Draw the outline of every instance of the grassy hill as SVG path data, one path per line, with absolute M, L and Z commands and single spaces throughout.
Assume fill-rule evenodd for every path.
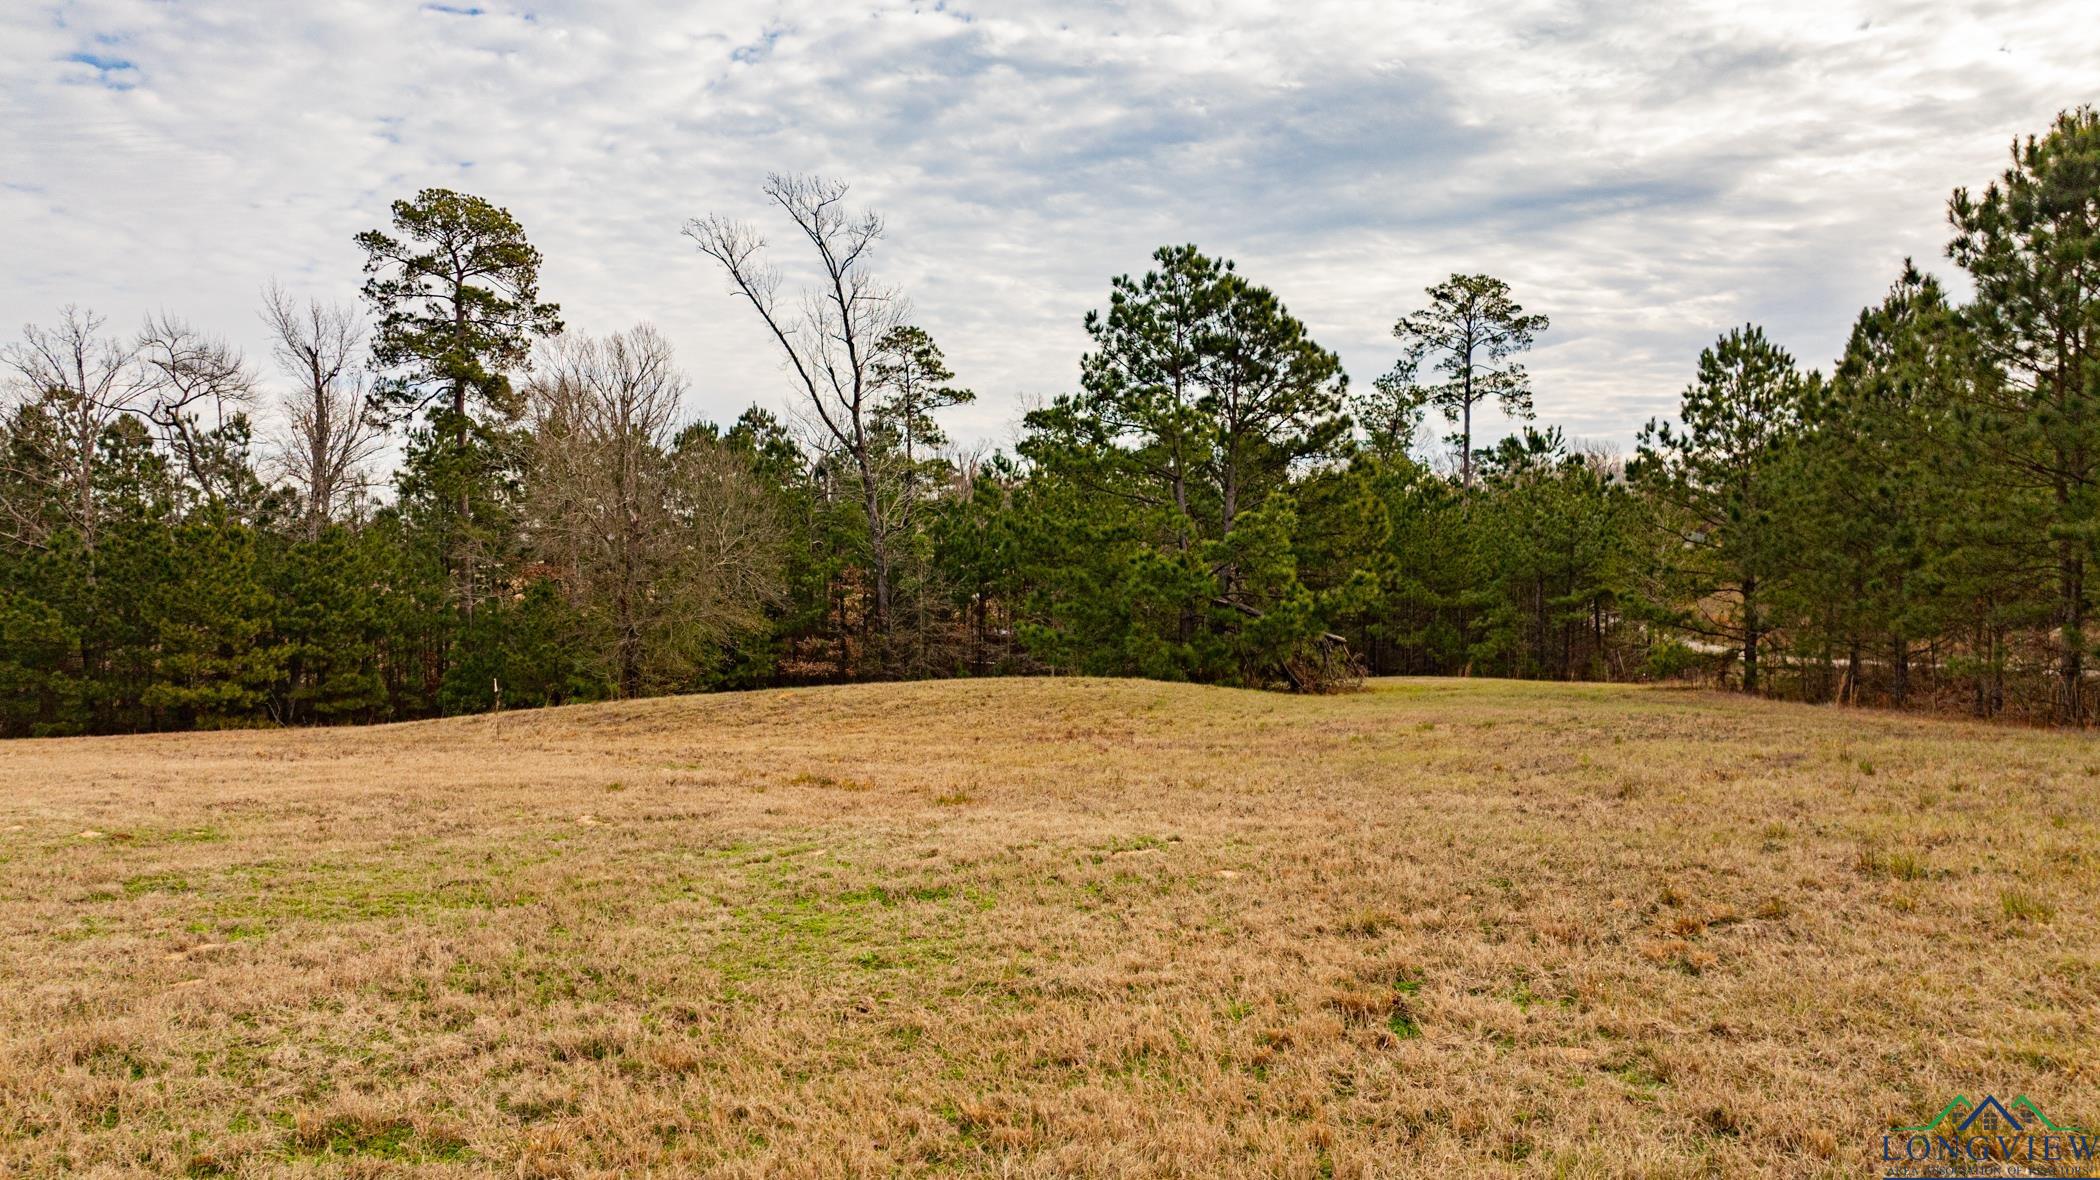
M 898 1170 L 1033 1175 L 1863 1175 L 1890 1125 L 1923 1122 L 1956 1094 L 2027 1094 L 2060 1125 L 2100 1125 L 2100 749 L 2087 737 L 1621 687 L 1423 680 L 1324 700 L 1125 681 L 1003 680 L 815 689 L 646 701 L 365 729 L 16 742 L 0 752 L 0 1173 L 607 1176 L 860 1174 Z

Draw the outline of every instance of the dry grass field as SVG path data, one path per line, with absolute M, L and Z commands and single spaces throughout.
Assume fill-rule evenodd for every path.
M 584 707 L 378 728 L 0 744 L 0 1175 L 786 1176 L 945 1173 L 1015 1176 L 1865 1176 L 1889 1126 L 1923 1121 L 1955 1094 L 2027 1094 L 2061 1124 L 2100 1125 L 2100 748 L 2088 737 L 1622 687 L 1422 680 L 1324 700 L 1138 682 L 1013 680 L 795 690 Z

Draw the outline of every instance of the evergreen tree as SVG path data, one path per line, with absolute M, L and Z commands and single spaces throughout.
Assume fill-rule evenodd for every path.
M 1973 388 L 1976 363 L 1973 343 L 1937 281 L 1908 265 L 1883 302 L 1860 313 L 1833 378 L 1806 409 L 1804 438 L 1793 459 L 1790 509 L 1799 557 L 1791 613 L 1804 633 L 1821 633 L 1826 663 L 1834 648 L 1844 655 L 1843 673 L 1818 694 L 1857 700 L 1870 659 L 1887 667 L 1887 696 L 1900 707 L 1911 693 L 1911 655 L 1918 639 L 1945 633 L 1955 623 L 1946 595 L 1950 555 L 1975 540 L 1970 498 L 1961 491 L 1966 441 L 1958 435 L 1959 411 Z
M 213 728 L 265 722 L 272 688 L 282 674 L 286 649 L 273 642 L 270 628 L 277 607 L 265 583 L 255 533 L 215 505 L 168 531 L 158 581 L 146 603 L 154 660 L 150 682 L 140 692 L 140 704 L 156 713 L 153 728 Z
M 1755 694 L 1760 686 L 1760 657 L 1768 627 L 1764 600 L 1787 575 L 1788 522 L 1777 512 L 1783 493 L 1775 465 L 1800 434 L 1804 404 L 1812 386 L 1787 352 L 1768 342 L 1761 328 L 1749 326 L 1731 331 L 1700 355 L 1697 379 L 1682 394 L 1678 426 L 1652 419 L 1641 432 L 1630 478 L 1656 500 L 1663 537 L 1654 554 L 1661 591 L 1652 601 L 1671 621 L 1696 634 L 1732 643 L 1740 654 L 1743 691 Z
M 1623 652 L 1614 647 L 1619 621 L 1619 589 L 1627 575 L 1631 513 L 1626 490 L 1600 456 L 1572 453 L 1558 427 L 1540 432 L 1528 426 L 1487 452 L 1482 475 L 1490 492 L 1475 515 L 1473 534 L 1478 566 L 1485 574 L 1483 632 L 1472 648 L 1472 658 L 1507 675 L 1561 679 L 1624 675 Z
M 2092 594 L 2087 574 L 2100 528 L 2100 322 L 2100 112 L 2084 107 L 2061 114 L 2047 134 L 2014 144 L 2011 166 L 1979 195 L 1958 189 L 1950 203 L 1950 220 L 1956 232 L 1948 253 L 1973 279 L 1976 296 L 1966 315 L 1997 379 L 1979 388 L 1976 404 L 1983 444 L 1998 486 L 2008 490 L 2034 489 L 2043 495 L 2043 525 L 2031 542 L 2053 569 L 2056 661 L 2055 715 L 2066 723 L 2081 723 L 2088 713 L 2084 682 L 2087 615 Z
M 281 673 L 273 689 L 272 716 L 288 724 L 376 721 L 392 716 L 385 676 L 388 659 L 398 650 L 399 636 L 389 635 L 387 590 L 390 557 L 386 530 L 327 525 L 309 536 L 310 515 L 295 535 L 279 539 L 268 563 L 269 593 L 276 610 L 271 629 L 282 649 Z
M 485 567 L 489 551 L 503 545 L 490 509 L 501 501 L 491 490 L 504 479 L 516 442 L 505 437 L 523 405 L 508 375 L 527 367 L 532 339 L 560 332 L 559 307 L 538 298 L 539 255 L 512 214 L 480 198 L 444 189 L 428 189 L 392 204 L 392 234 L 376 229 L 356 235 L 367 277 L 362 293 L 378 319 L 371 343 L 374 365 L 391 373 L 373 387 L 373 404 L 400 418 L 426 410 L 425 430 L 411 448 L 409 459 L 430 498 L 455 601 L 468 614 L 494 587 Z
M 949 671 L 980 675 L 1017 669 L 1022 665 L 1011 641 L 1016 606 L 1028 596 L 1030 585 L 1022 570 L 1025 541 L 1021 522 L 1027 514 L 1020 504 L 1034 489 L 1018 464 L 1007 456 L 996 454 L 959 472 L 955 494 L 942 502 L 929 527 L 933 564 L 942 572 L 942 587 L 950 596 L 966 637 L 958 661 Z
M 896 616 L 910 631 L 898 639 L 891 654 L 892 671 L 923 675 L 943 664 L 936 654 L 937 598 L 929 520 L 954 473 L 939 452 L 950 440 L 934 415 L 937 411 L 973 402 L 976 394 L 952 383 L 955 377 L 934 339 L 923 329 L 909 324 L 894 328 L 879 341 L 871 376 L 878 393 L 872 420 L 876 451 L 883 457 L 884 490 L 881 526 L 886 534 L 885 551 L 891 555 Z
M 1432 404 L 1460 429 L 1454 440 L 1460 449 L 1462 487 L 1472 488 L 1474 463 L 1472 418 L 1475 405 L 1492 398 L 1509 417 L 1529 419 L 1533 414 L 1530 380 L 1523 366 L 1511 359 L 1533 346 L 1537 334 L 1551 326 L 1546 316 L 1526 312 L 1513 298 L 1508 284 L 1492 276 L 1457 274 L 1427 289 L 1430 306 L 1400 318 L 1392 334 L 1403 342 L 1404 357 L 1385 380 L 1398 406 Z M 1445 379 L 1407 394 L 1426 361 Z
M 1236 537 L 1241 515 L 1289 489 L 1292 472 L 1303 462 L 1338 453 L 1346 440 L 1345 379 L 1336 356 L 1317 345 L 1274 295 L 1188 245 L 1156 251 L 1157 268 L 1140 279 L 1115 278 L 1107 314 L 1091 313 L 1085 323 L 1096 348 L 1082 359 L 1081 390 L 1027 416 L 1022 454 L 1042 466 L 1059 490 L 1034 504 L 1053 513 L 1036 532 L 1066 553 L 1086 555 L 1088 570 L 1046 563 L 1044 587 L 1068 630 L 1056 643 L 1035 632 L 1045 649 L 1086 664 L 1255 681 L 1303 660 L 1301 628 L 1256 625 L 1271 606 L 1296 610 L 1297 597 L 1276 580 L 1288 564 L 1273 558 L 1275 521 L 1293 518 L 1281 507 Z M 1249 647 L 1240 631 L 1274 640 Z M 1105 595 L 1105 610 L 1079 599 Z

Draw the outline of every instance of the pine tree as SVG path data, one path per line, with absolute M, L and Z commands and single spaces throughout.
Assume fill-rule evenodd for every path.
M 378 319 L 371 346 L 375 366 L 391 374 L 373 386 L 374 405 L 402 418 L 427 410 L 427 432 L 408 457 L 428 486 L 457 605 L 468 614 L 491 589 L 484 552 L 500 544 L 488 535 L 491 484 L 503 479 L 507 429 L 523 407 L 508 375 L 527 367 L 532 339 L 560 332 L 559 305 L 540 301 L 538 287 L 541 258 L 512 214 L 480 198 L 444 189 L 427 189 L 392 204 L 392 235 L 376 229 L 355 238 L 365 257 L 363 295 Z
M 1973 388 L 1974 346 L 1937 281 L 1908 265 L 1882 303 L 1862 311 L 1831 381 L 1806 409 L 1804 436 L 1791 468 L 1794 494 L 1789 511 L 1798 538 L 1799 570 L 1791 613 L 1805 632 L 1820 632 L 1826 652 L 1842 651 L 1845 671 L 1823 694 L 1856 701 L 1869 662 L 1886 666 L 1888 697 L 1900 707 L 1912 689 L 1911 657 L 1919 639 L 1944 634 L 1953 621 L 1946 595 L 1948 556 L 1975 539 L 1964 530 L 1970 500 L 1960 490 L 1962 440 L 1958 436 L 1959 410 Z
M 1081 390 L 1027 416 L 1022 454 L 1043 468 L 1055 491 L 1032 502 L 1047 515 L 1035 534 L 1083 562 L 1047 562 L 1041 568 L 1064 633 L 1057 641 L 1037 631 L 1037 644 L 1053 661 L 1077 659 L 1089 667 L 1252 681 L 1285 668 L 1302 636 L 1293 627 L 1259 625 L 1270 607 L 1296 611 L 1296 591 L 1283 588 L 1273 534 L 1282 504 L 1238 534 L 1242 516 L 1289 492 L 1292 471 L 1307 461 L 1338 453 L 1347 439 L 1346 382 L 1338 357 L 1317 345 L 1273 293 L 1240 277 L 1230 262 L 1208 258 L 1193 246 L 1169 246 L 1154 252 L 1156 268 L 1139 279 L 1113 279 L 1109 309 L 1085 320 L 1096 348 L 1081 359 Z M 1240 631 L 1268 638 L 1249 646 Z
M 2040 489 L 2045 498 L 2043 527 L 2034 539 L 2053 572 L 2056 661 L 2055 715 L 2063 723 L 2082 723 L 2088 712 L 2084 687 L 2086 626 L 2092 592 L 2087 583 L 2096 538 L 2100 538 L 2100 112 L 2083 107 L 2060 114 L 2048 134 L 2014 143 L 2011 166 L 1979 195 L 1958 189 L 1950 203 L 1950 220 L 1956 232 L 1948 254 L 1971 275 L 1976 293 L 1966 316 L 1998 379 L 1979 389 L 1976 404 L 1989 458 L 2003 487 Z
M 1405 354 L 1385 380 L 1400 406 L 1425 402 L 1437 407 L 1448 421 L 1458 425 L 1462 485 L 1470 489 L 1474 483 L 1473 407 L 1492 398 L 1509 417 L 1528 419 L 1533 415 L 1529 374 L 1512 358 L 1532 347 L 1538 334 L 1550 326 L 1547 316 L 1526 312 L 1512 297 L 1508 284 L 1492 276 L 1457 274 L 1427 289 L 1431 304 L 1398 320 L 1392 334 L 1403 342 Z M 1427 362 L 1446 379 L 1406 394 Z
M 1812 387 L 1787 352 L 1770 343 L 1759 327 L 1732 330 L 1700 355 L 1697 379 L 1683 393 L 1677 426 L 1652 419 L 1640 433 L 1637 456 L 1628 472 L 1636 484 L 1659 501 L 1658 519 L 1665 536 L 1656 553 L 1662 590 L 1652 598 L 1672 622 L 1698 635 L 1731 642 L 1740 653 L 1743 691 L 1755 694 L 1760 689 L 1760 655 L 1768 630 L 1764 599 L 1786 575 L 1787 522 L 1778 511 L 1784 493 L 1775 465 L 1800 434 L 1804 404 Z

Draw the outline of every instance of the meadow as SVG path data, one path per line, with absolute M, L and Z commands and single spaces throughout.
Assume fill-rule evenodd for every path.
M 2062 1126 L 2100 1126 L 2100 751 L 2089 736 L 1649 688 L 1462 680 L 1374 681 L 1364 693 L 1309 697 L 1132 681 L 1014 679 L 793 689 L 514 712 L 380 727 L 17 741 L 0 749 L 0 1175 L 584 1177 L 712 1175 L 1854 1177 L 1879 1167 L 1883 1133 L 1926 1121 L 1954 1095 L 2026 1095 Z

